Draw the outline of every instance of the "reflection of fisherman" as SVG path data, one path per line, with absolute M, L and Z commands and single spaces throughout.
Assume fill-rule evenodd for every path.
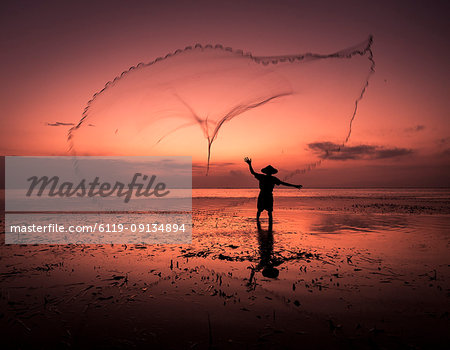
M 257 224 L 259 225 L 259 221 L 260 215 L 263 210 L 267 210 L 269 219 L 269 231 L 272 227 L 273 195 L 273 190 L 275 185 L 281 185 L 293 187 L 300 189 L 303 185 L 295 185 L 288 183 L 282 181 L 272 175 L 276 174 L 278 170 L 269 165 L 260 171 L 265 174 L 256 173 L 253 169 L 251 162 L 253 162 L 247 156 L 244 160 L 249 166 L 250 172 L 259 180 L 259 184 L 260 192 L 258 197 L 257 208 Z
M 279 274 L 278 269 L 274 267 L 280 264 L 273 260 L 273 245 L 274 241 L 273 238 L 273 234 L 271 230 L 266 231 L 259 228 L 258 231 L 258 241 L 259 245 L 260 261 L 256 268 L 258 270 L 262 269 L 262 276 L 270 278 L 277 278 Z
M 262 276 L 269 278 L 277 278 L 279 274 L 279 270 L 275 267 L 282 263 L 282 261 L 277 261 L 273 256 L 273 246 L 274 242 L 272 230 L 263 230 L 258 224 L 258 233 L 259 255 L 260 260 L 257 266 L 253 268 L 250 276 L 249 283 L 250 284 L 252 283 L 255 272 L 262 270 Z

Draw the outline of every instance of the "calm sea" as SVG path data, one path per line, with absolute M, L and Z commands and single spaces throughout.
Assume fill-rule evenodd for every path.
M 274 196 L 279 197 L 296 197 L 319 198 L 324 198 L 328 197 L 333 198 L 383 198 L 411 200 L 417 199 L 442 200 L 450 200 L 450 188 L 368 188 L 346 189 L 311 189 L 305 188 L 300 190 L 288 188 L 274 188 Z M 192 194 L 193 198 L 254 198 L 258 196 L 259 191 L 257 188 L 253 189 L 216 188 L 215 188 L 209 189 L 193 189 Z

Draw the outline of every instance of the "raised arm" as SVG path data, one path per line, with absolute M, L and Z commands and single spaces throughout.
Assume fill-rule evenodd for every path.
M 253 161 L 250 158 L 246 157 L 245 156 L 244 161 L 249 165 L 249 169 L 251 173 L 251 174 L 255 175 L 257 174 L 254 170 L 251 163 Z
M 300 185 L 296 185 L 281 181 L 280 180 L 280 184 L 286 186 L 290 187 L 294 187 L 300 189 L 304 186 Z

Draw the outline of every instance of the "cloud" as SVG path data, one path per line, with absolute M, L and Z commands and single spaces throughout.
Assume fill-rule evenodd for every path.
M 238 170 L 230 170 L 229 175 L 232 176 L 237 177 L 241 177 L 245 175 L 247 173 L 242 172 L 244 171 Z
M 450 143 L 450 137 L 445 137 L 447 138 L 442 138 L 437 140 L 438 147 L 439 146 L 445 146 Z
M 74 123 L 70 123 L 60 122 L 56 121 L 58 122 L 51 123 L 47 122 L 46 125 L 49 126 L 54 126 L 52 127 L 61 126 L 71 126 L 75 125 Z
M 423 131 L 425 128 L 425 126 L 423 125 L 417 125 L 414 127 L 410 127 L 405 129 L 406 132 L 410 133 Z
M 366 145 L 364 144 L 356 146 L 343 146 L 330 142 L 317 142 L 308 144 L 309 149 L 316 154 L 322 159 L 339 160 L 343 161 L 348 160 L 356 160 L 367 159 L 371 160 L 376 159 L 385 159 L 399 157 L 409 155 L 413 153 L 413 149 L 399 148 L 387 148 L 375 145 Z
M 210 163 L 210 169 L 213 168 L 220 168 L 232 166 L 237 164 L 236 163 L 230 162 L 213 162 L 215 163 Z M 199 169 L 206 170 L 207 165 L 205 161 L 204 163 L 192 163 L 192 168 L 195 169 Z

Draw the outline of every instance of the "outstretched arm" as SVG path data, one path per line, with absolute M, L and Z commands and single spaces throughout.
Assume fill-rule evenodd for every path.
M 249 165 L 249 169 L 252 174 L 255 175 L 257 174 L 254 170 L 251 163 L 253 161 L 250 158 L 246 157 L 245 156 L 244 161 Z
M 304 186 L 300 185 L 296 185 L 281 181 L 280 180 L 280 184 L 286 186 L 290 187 L 294 187 L 300 189 Z

